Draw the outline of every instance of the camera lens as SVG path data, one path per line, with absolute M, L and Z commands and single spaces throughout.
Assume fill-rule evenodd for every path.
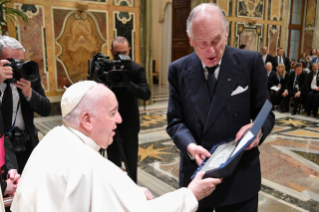
M 39 77 L 39 71 L 38 64 L 36 62 L 32 61 L 28 61 L 24 63 L 23 63 L 21 67 L 21 69 L 22 77 L 27 80 L 32 82 L 36 81 Z

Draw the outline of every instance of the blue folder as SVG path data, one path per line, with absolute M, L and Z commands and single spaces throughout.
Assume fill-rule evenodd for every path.
M 198 171 L 202 170 L 206 172 L 203 178 L 211 177 L 216 178 L 220 178 L 230 176 L 234 170 L 240 159 L 244 153 L 247 146 L 255 139 L 263 125 L 269 114 L 272 108 L 272 104 L 267 100 L 266 101 L 258 115 L 255 120 L 252 126 L 238 142 L 235 142 L 233 138 L 215 145 L 210 151 L 211 157 L 205 159 L 202 163 L 197 169 L 192 176 L 191 179 L 193 179 Z

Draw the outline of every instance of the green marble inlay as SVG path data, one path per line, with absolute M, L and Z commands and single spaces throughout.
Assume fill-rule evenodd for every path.
M 318 165 L 319 165 L 319 154 L 314 153 L 310 153 L 297 151 L 293 150 L 295 151 L 292 151 L 303 157 L 307 159 L 308 160 L 309 160 Z

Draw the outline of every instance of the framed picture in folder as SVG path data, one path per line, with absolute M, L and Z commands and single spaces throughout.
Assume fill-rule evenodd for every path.
M 226 177 L 231 175 L 243 154 L 244 154 L 246 147 L 256 138 L 266 119 L 272 108 L 271 104 L 267 99 L 266 101 L 251 127 L 237 143 L 233 138 L 228 140 L 220 143 L 214 146 L 210 151 L 211 157 L 205 159 L 192 176 L 193 179 L 198 171 L 205 171 L 205 174 L 203 178 L 211 177 L 215 178 L 219 178 Z

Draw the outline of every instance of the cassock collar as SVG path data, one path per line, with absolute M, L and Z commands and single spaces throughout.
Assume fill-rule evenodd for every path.
M 71 127 L 64 124 L 63 127 L 65 127 L 71 131 L 82 140 L 85 144 L 91 148 L 96 151 L 99 151 L 101 148 L 94 140 L 88 137 L 84 134 L 78 130 L 75 129 Z

